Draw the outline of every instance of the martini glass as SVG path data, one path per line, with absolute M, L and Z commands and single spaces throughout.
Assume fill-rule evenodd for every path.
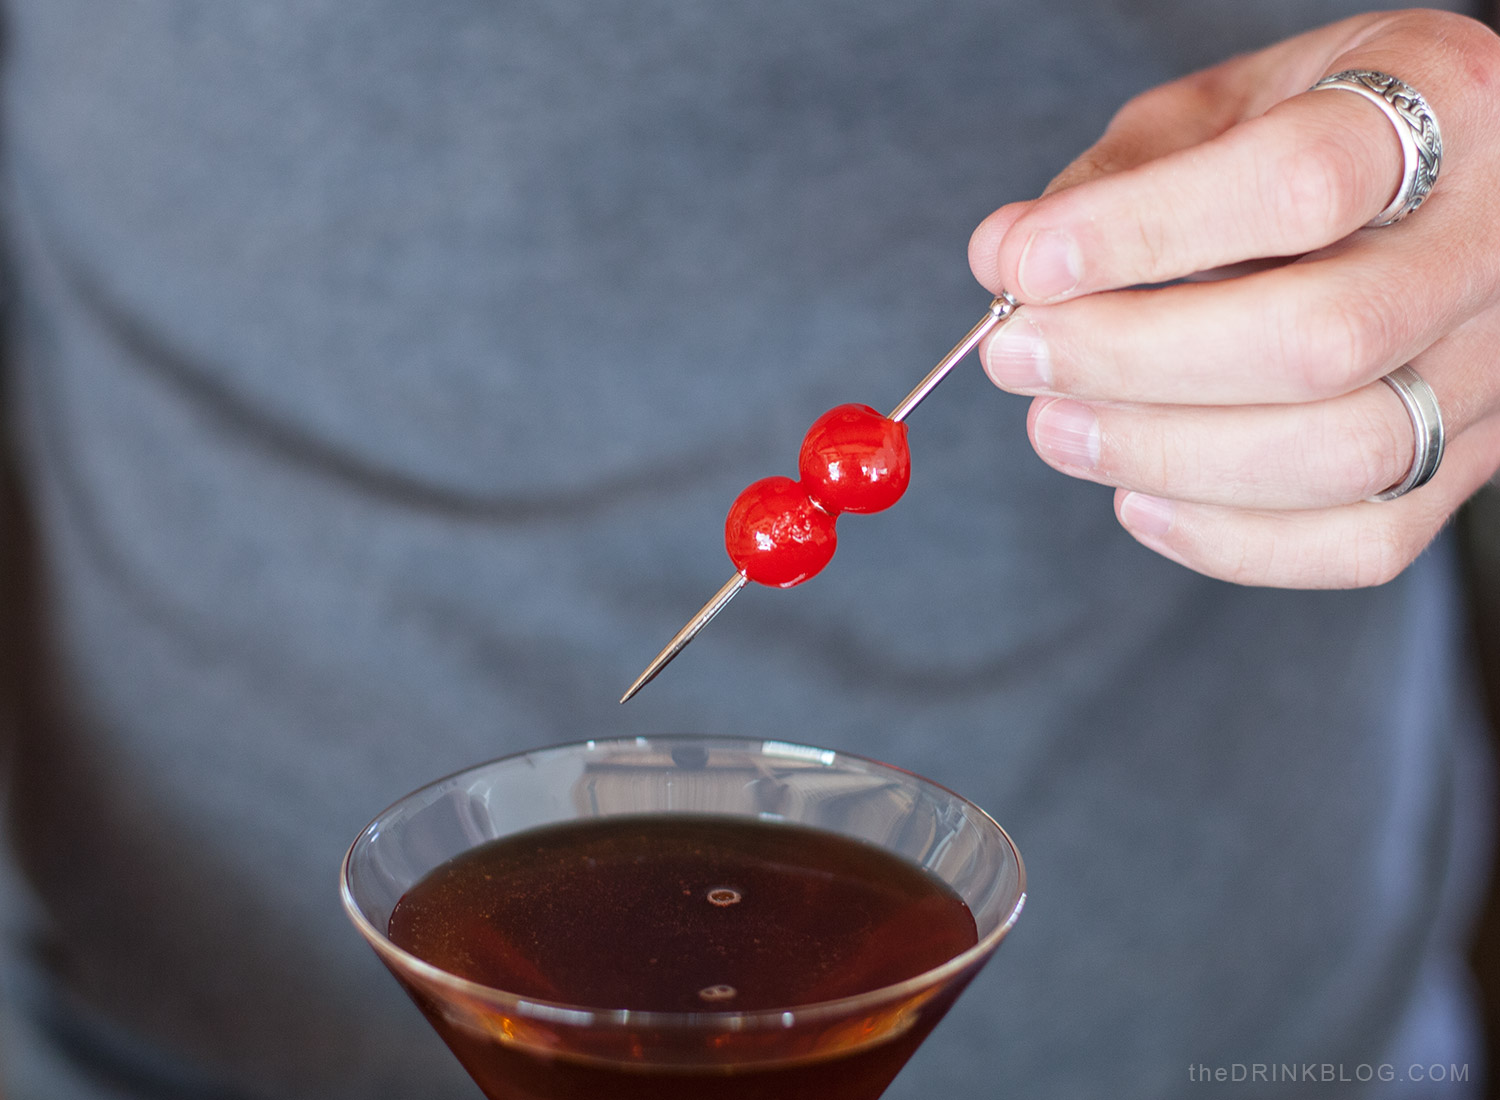
M 490 1100 L 665 1100 L 712 1097 L 716 1100 L 875 1100 L 992 954 L 1018 916 L 1025 899 L 1023 862 L 1008 836 L 984 811 L 939 785 L 894 767 L 847 754 L 785 742 L 689 736 L 591 741 L 535 750 L 471 768 L 418 790 L 383 812 L 357 838 L 343 862 L 340 893 L 350 918 Z M 903 981 L 839 999 L 753 1011 L 659 1012 L 544 1001 L 477 984 L 433 966 L 396 945 L 386 931 L 401 896 L 435 868 L 477 846 L 527 830 L 585 819 L 645 814 L 725 817 L 797 824 L 870 844 L 928 871 L 960 897 L 974 918 L 978 942 L 931 969 Z

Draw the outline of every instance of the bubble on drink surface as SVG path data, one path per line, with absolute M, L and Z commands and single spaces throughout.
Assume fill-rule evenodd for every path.
M 718 984 L 702 988 L 697 995 L 706 1002 L 719 1002 L 733 999 L 737 994 L 737 990 L 732 986 L 725 984 Z
M 727 886 L 716 886 L 708 891 L 706 896 L 708 901 L 715 906 L 723 908 L 739 903 L 744 895 L 737 889 Z

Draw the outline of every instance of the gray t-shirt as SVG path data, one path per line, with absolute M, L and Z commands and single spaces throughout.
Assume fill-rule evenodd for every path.
M 1366 5 L 1356 0 L 1086 4 L 1052 0 L 763 0 L 743 5 L 247 0 L 243 2 L 9 0 L 1 129 L 13 287 L 7 400 L 29 513 L 25 591 L 6 625 L 26 661 L 10 762 L 10 820 L 22 886 L 13 889 L 0 1068 L 7 1100 L 381 1100 L 473 1097 L 472 1086 L 340 914 L 334 876 L 343 848 L 382 805 L 439 774 L 523 747 L 583 737 L 686 730 L 797 738 L 891 760 L 958 788 L 1009 826 L 1028 861 L 1033 898 L 1017 930 L 889 1096 L 1200 1097 L 1189 1070 L 1243 1064 L 1394 1065 L 1474 1063 L 1458 967 L 1487 795 L 1451 552 L 1442 542 L 1397 581 L 1371 592 L 1244 590 L 1200 577 L 1147 553 L 1115 526 L 1107 490 L 1050 472 L 1027 447 L 1024 401 L 998 393 L 968 364 L 912 417 L 912 489 L 892 512 L 845 522 L 828 572 L 795 592 L 749 591 L 656 683 L 624 709 L 616 697 L 667 637 L 728 575 L 721 518 L 744 483 L 792 468 L 802 430 L 830 404 L 892 405 L 985 308 L 964 260 L 970 228 L 1000 202 L 1035 194 L 1135 90 Z

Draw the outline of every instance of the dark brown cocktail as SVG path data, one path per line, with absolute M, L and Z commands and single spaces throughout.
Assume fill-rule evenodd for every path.
M 345 859 L 344 900 L 359 927 L 491 1100 L 716 1097 L 722 1100 L 874 1100 L 985 961 L 1018 913 L 1024 894 L 1021 865 L 1003 832 L 981 812 L 940 787 L 883 765 L 803 746 L 700 738 L 657 738 L 563 746 L 481 767 L 417 792 L 372 823 Z

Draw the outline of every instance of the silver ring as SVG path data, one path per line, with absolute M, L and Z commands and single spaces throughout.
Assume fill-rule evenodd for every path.
M 1435 474 L 1442 460 L 1445 442 L 1445 434 L 1441 413 L 1433 389 L 1408 365 L 1403 365 L 1382 378 L 1401 400 L 1411 420 L 1415 439 L 1413 460 L 1405 476 L 1396 484 L 1370 499 L 1377 501 L 1393 500 L 1427 483 Z
M 1368 99 L 1384 112 L 1395 128 L 1403 153 L 1403 175 L 1395 194 L 1388 205 L 1367 224 L 1371 227 L 1386 226 L 1400 220 L 1420 206 L 1430 193 L 1441 167 L 1443 148 L 1438 122 L 1423 96 L 1408 84 L 1389 74 L 1368 70 L 1347 70 L 1322 78 L 1310 90 L 1339 89 L 1354 92 Z

